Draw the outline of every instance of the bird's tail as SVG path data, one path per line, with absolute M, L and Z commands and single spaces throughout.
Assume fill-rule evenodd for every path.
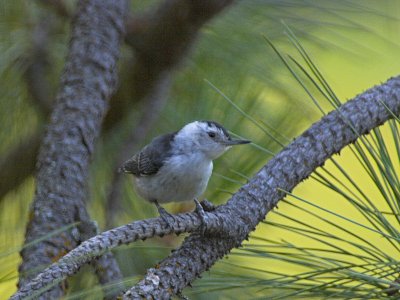
M 130 159 L 124 163 L 123 164 L 119 169 L 118 167 L 118 172 L 121 173 L 127 173 L 134 174 L 135 168 L 135 161 L 131 159 Z
M 128 171 L 124 168 L 126 167 L 122 166 L 118 168 L 117 171 L 119 173 L 128 173 Z

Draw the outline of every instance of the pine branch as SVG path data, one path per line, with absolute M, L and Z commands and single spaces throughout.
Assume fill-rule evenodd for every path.
M 236 238 L 202 237 L 194 234 L 186 239 L 182 246 L 165 259 L 155 268 L 149 269 L 145 278 L 124 295 L 124 299 L 150 298 L 157 299 L 169 299 L 175 294 L 179 294 L 184 288 L 212 266 L 217 261 L 234 248 L 240 246 L 242 242 L 256 226 L 277 204 L 285 195 L 283 191 L 290 191 L 298 184 L 305 179 L 318 167 L 323 165 L 326 160 L 359 137 L 393 117 L 391 112 L 398 116 L 400 112 L 400 76 L 388 80 L 385 84 L 372 88 L 344 104 L 339 109 L 332 112 L 313 125 L 271 160 L 245 185 L 224 205 L 217 208 L 215 214 L 219 214 L 222 222 L 232 224 L 232 231 L 236 231 Z
M 197 229 L 201 225 L 201 221 L 199 217 L 196 213 L 187 213 L 174 216 L 173 226 L 171 227 L 161 218 L 155 218 L 141 221 L 137 221 L 102 233 L 87 240 L 61 258 L 54 264 L 47 268 L 35 278 L 21 288 L 11 299 L 23 299 L 29 296 L 37 296 L 41 293 L 43 293 L 46 288 L 58 283 L 77 272 L 82 265 L 87 263 L 111 249 L 123 244 L 128 244 L 137 240 L 144 240 L 156 236 L 162 236 L 173 233 L 179 234 L 185 232 L 191 232 Z
M 392 113 L 400 115 L 400 77 L 396 77 L 379 86 L 374 87 L 342 105 L 339 109 L 332 112 L 313 125 L 272 159 L 224 205 L 217 207 L 214 211 L 206 213 L 205 236 L 197 232 L 186 238 L 182 246 L 165 259 L 155 268 L 149 269 L 146 277 L 124 295 L 125 299 L 149 298 L 158 299 L 168 299 L 177 294 L 232 249 L 241 245 L 255 227 L 277 204 L 285 195 L 283 191 L 290 191 L 333 155 L 362 135 L 393 117 Z M 11 299 L 20 299 L 33 293 L 40 293 L 43 288 L 58 282 L 74 273 L 83 265 L 102 253 L 124 243 L 128 243 L 141 239 L 173 233 L 191 232 L 201 229 L 201 220 L 195 212 L 175 216 L 174 224 L 169 228 L 161 218 L 138 221 L 103 233 L 83 243 L 47 269 L 14 295 Z
M 117 76 L 116 64 L 119 54 L 119 47 L 123 36 L 125 15 L 127 8 L 127 0 L 105 1 L 83 0 L 78 3 L 76 18 L 74 17 L 72 35 L 68 55 L 57 99 L 46 134 L 42 143 L 38 159 L 38 170 L 36 178 L 36 192 L 33 203 L 30 220 L 27 228 L 25 244 L 32 243 L 21 251 L 22 260 L 19 286 L 23 286 L 34 274 L 33 270 L 50 264 L 65 253 L 76 247 L 82 238 L 72 234 L 74 229 L 66 230 L 60 235 L 46 236 L 51 232 L 77 222 L 82 226 L 91 222 L 85 207 L 84 200 L 87 196 L 87 182 L 89 165 L 94 146 L 95 139 L 99 134 L 102 120 L 108 107 L 108 101 L 116 86 Z M 55 299 L 60 297 L 65 293 L 60 283 L 46 294 L 45 298 Z

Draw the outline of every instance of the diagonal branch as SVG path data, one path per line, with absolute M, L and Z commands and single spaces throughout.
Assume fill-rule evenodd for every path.
M 234 247 L 239 247 L 257 225 L 285 194 L 282 190 L 290 191 L 299 183 L 310 175 L 317 167 L 322 165 L 326 160 L 359 137 L 393 117 L 391 113 L 400 115 L 400 77 L 396 77 L 379 86 L 370 89 L 321 119 L 285 148 L 264 167 L 224 205 L 218 207 L 212 212 L 206 214 L 206 225 L 207 233 L 204 237 L 196 233 L 188 237 L 180 248 L 175 251 L 155 268 L 149 269 L 145 278 L 125 294 L 126 299 L 146 298 L 153 299 L 168 299 L 177 294 Z M 135 222 L 103 233 L 83 243 L 47 269 L 14 295 L 12 299 L 21 299 L 26 295 L 38 292 L 47 285 L 58 282 L 77 271 L 82 264 L 89 262 L 96 256 L 123 243 L 129 243 L 138 239 L 145 239 L 156 235 L 160 236 L 171 233 L 192 232 L 200 228 L 201 221 L 196 212 L 174 216 L 175 221 L 172 227 L 168 227 L 162 219 L 158 218 Z
M 96 257 L 101 255 L 105 252 L 122 244 L 127 244 L 139 240 L 144 240 L 156 236 L 162 236 L 173 233 L 178 234 L 185 232 L 192 232 L 199 228 L 201 224 L 201 220 L 196 213 L 187 213 L 174 216 L 173 226 L 169 225 L 161 218 L 155 218 L 141 221 L 137 221 L 102 233 L 87 240 L 60 259 L 41 273 L 18 291 L 11 299 L 23 299 L 28 296 L 37 296 L 48 288 L 58 283 L 77 272 L 82 265 L 91 261 Z M 218 230 L 218 226 L 214 226 L 214 230 Z
M 104 232 L 87 240 L 61 258 L 55 263 L 47 268 L 36 277 L 18 291 L 12 298 L 13 300 L 18 299 L 23 299 L 28 296 L 37 296 L 58 283 L 77 272 L 82 265 L 90 262 L 97 257 L 102 255 L 106 252 L 122 244 L 128 244 L 138 240 L 143 240 L 157 236 L 162 237 L 169 234 L 179 234 L 187 232 L 194 232 L 200 229 L 203 225 L 200 217 L 196 212 L 172 215 L 173 222 L 167 223 L 161 217 L 138 221 Z M 235 238 L 235 232 L 231 230 L 230 222 L 223 222 L 220 215 L 213 213 L 206 213 L 207 217 L 207 222 L 206 226 L 207 236 L 221 236 L 221 232 L 225 237 L 229 236 Z
M 212 265 L 235 247 L 240 246 L 242 242 L 264 217 L 286 194 L 281 190 L 290 191 L 333 155 L 362 135 L 393 117 L 388 108 L 396 115 L 400 115 L 400 76 L 388 80 L 385 84 L 372 88 L 343 105 L 337 110 L 332 112 L 313 125 L 278 154 L 229 200 L 227 204 L 216 209 L 216 213 L 221 215 L 223 221 L 232 224 L 232 230 L 236 232 L 236 237 L 224 239 L 216 237 L 209 238 L 193 235 L 187 238 L 182 246 L 161 262 L 156 268 L 149 269 L 146 277 L 124 295 L 125 299 L 147 298 L 160 299 L 167 299 L 180 292 L 203 272 L 209 269 Z
M 108 101 L 116 86 L 117 76 L 117 64 L 120 42 L 123 36 L 125 16 L 127 5 L 127 0 L 105 1 L 83 0 L 78 3 L 77 14 L 73 22 L 72 36 L 55 108 L 52 113 L 50 123 L 42 143 L 38 159 L 38 170 L 36 178 L 36 190 L 31 213 L 31 218 L 27 227 L 25 244 L 31 244 L 21 251 L 22 260 L 19 286 L 23 286 L 39 267 L 48 265 L 75 247 L 83 239 L 73 234 L 77 229 L 68 230 L 57 236 L 48 236 L 49 233 L 57 229 L 64 228 L 77 221 L 81 223 L 81 229 L 85 229 L 83 225 L 91 223 L 83 201 L 87 196 L 87 182 L 89 165 L 94 146 L 95 139 L 99 134 L 102 120 L 108 107 Z M 46 294 L 46 298 L 55 299 L 63 295 L 64 291 L 61 285 L 56 285 Z

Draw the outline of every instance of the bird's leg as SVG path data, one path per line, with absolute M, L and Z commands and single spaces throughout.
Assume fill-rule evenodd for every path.
M 169 213 L 155 200 L 156 201 L 153 201 L 156 206 L 161 218 L 165 221 L 170 228 L 173 228 L 173 225 L 175 220 L 173 215 Z
M 201 220 L 201 226 L 199 227 L 199 231 L 200 231 L 202 235 L 204 235 L 206 231 L 207 217 L 205 211 L 203 207 L 200 203 L 195 197 L 194 200 L 196 206 L 195 211 L 199 216 Z
M 196 204 L 195 212 L 199 215 L 202 220 L 202 223 L 204 223 L 205 213 L 205 211 L 203 207 L 199 201 L 195 198 L 194 197 L 195 206 Z
M 204 210 L 204 211 L 209 212 L 214 211 L 216 207 L 215 205 L 206 199 L 204 199 L 204 200 L 200 202 L 200 204 Z

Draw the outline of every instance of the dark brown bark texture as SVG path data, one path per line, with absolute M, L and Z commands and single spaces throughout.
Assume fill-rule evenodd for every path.
M 290 191 L 332 156 L 364 134 L 388 120 L 400 114 L 400 75 L 357 96 L 329 114 L 313 125 L 272 159 L 224 205 L 218 207 L 213 211 L 206 213 L 206 234 L 202 235 L 196 232 L 187 238 L 181 246 L 154 268 L 149 269 L 144 279 L 126 293 L 123 299 L 169 299 L 174 295 L 178 294 L 205 271 L 235 247 L 239 247 L 254 229 L 285 195 L 285 191 Z M 201 218 L 195 213 L 175 215 L 173 225 L 169 226 L 160 218 L 139 221 L 105 232 L 86 241 L 48 268 L 15 294 L 11 299 L 21 299 L 34 293 L 39 293 L 44 288 L 73 274 L 83 265 L 104 252 L 120 245 L 141 239 L 173 233 L 192 232 L 201 228 Z
M 42 268 L 55 261 L 76 246 L 86 234 L 79 236 L 75 232 L 85 231 L 92 232 L 92 225 L 85 207 L 84 201 L 87 197 L 87 180 L 90 160 L 93 150 L 95 140 L 100 131 L 102 120 L 107 110 L 109 98 L 115 90 L 117 82 L 117 70 L 116 65 L 119 54 L 120 43 L 123 37 L 125 15 L 128 8 L 126 0 L 104 1 L 83 0 L 78 3 L 77 13 L 73 21 L 73 27 L 69 50 L 55 106 L 40 149 L 37 166 L 36 190 L 26 234 L 25 248 L 21 252 L 22 260 L 19 287 L 23 285 Z M 63 295 L 63 286 L 58 285 L 41 297 L 48 299 L 55 299 Z M 67 229 L 60 234 L 45 236 L 53 231 L 61 229 L 80 221 L 78 228 Z M 40 238 L 44 240 L 27 245 Z

